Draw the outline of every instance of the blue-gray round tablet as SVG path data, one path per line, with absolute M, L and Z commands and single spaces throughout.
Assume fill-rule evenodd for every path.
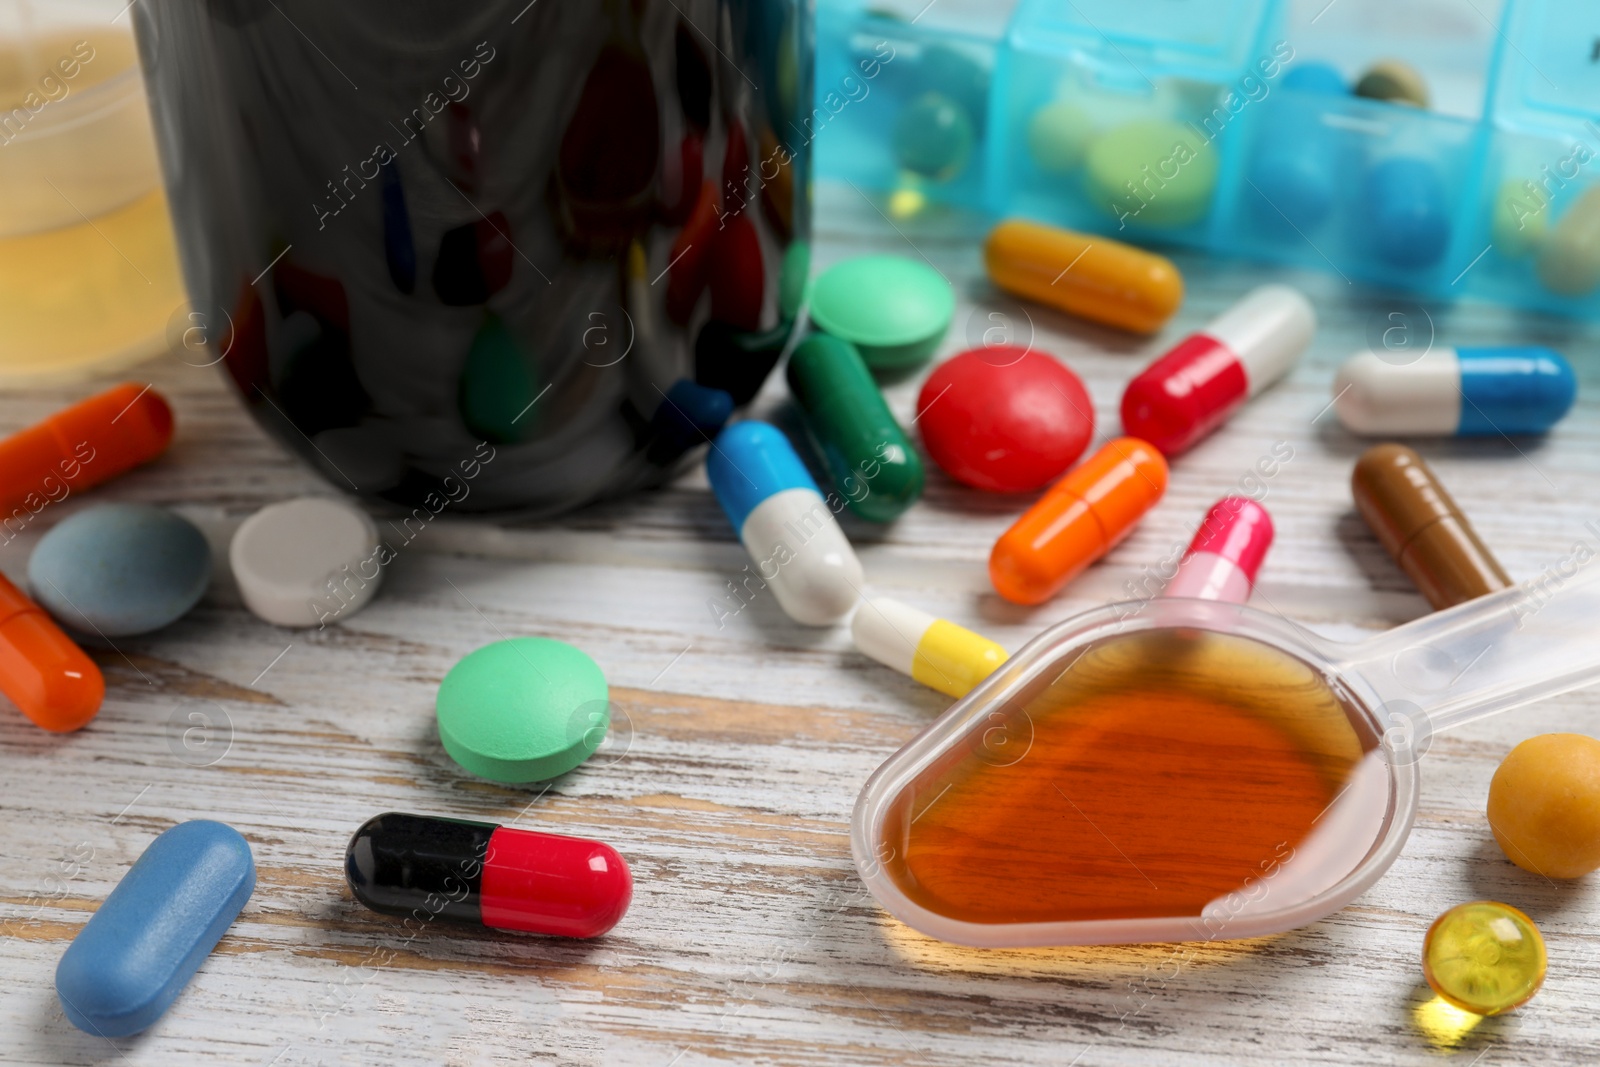
M 167 510 L 149 505 L 113 504 L 86 509 L 61 522 L 42 537 L 28 561 L 28 579 L 34 598 L 62 625 L 77 635 L 113 637 L 147 633 L 172 623 L 189 611 L 204 594 L 210 574 L 210 548 L 204 536 L 191 522 Z

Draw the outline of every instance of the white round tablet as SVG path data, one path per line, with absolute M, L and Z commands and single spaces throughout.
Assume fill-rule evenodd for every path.
M 377 590 L 388 551 L 380 547 L 376 526 L 364 511 L 341 500 L 324 497 L 305 497 L 266 506 L 246 520 L 233 535 L 229 555 L 232 571 L 247 609 L 267 622 L 288 627 L 319 626 L 344 619 L 363 608 Z

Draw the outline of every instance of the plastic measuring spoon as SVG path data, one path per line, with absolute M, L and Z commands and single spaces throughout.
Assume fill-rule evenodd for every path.
M 878 901 L 897 919 L 940 940 L 985 947 L 1106 944 L 1253 937 L 1294 929 L 1336 911 L 1372 885 L 1399 855 L 1418 805 L 1418 763 L 1434 733 L 1600 680 L 1600 569 L 1573 556 L 1534 582 L 1471 601 L 1354 644 L 1325 640 L 1288 620 L 1239 605 L 1181 598 L 1113 605 L 1077 616 L 1044 632 L 881 766 L 866 783 L 853 813 L 852 846 L 860 874 Z

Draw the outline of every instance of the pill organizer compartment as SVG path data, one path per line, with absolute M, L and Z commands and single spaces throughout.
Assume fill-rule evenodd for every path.
M 1477 124 L 1460 118 L 1356 97 L 1334 99 L 1290 88 L 1264 100 L 1256 119 L 1241 130 L 1239 181 L 1212 249 L 1333 272 L 1346 278 L 1450 297 L 1451 282 L 1481 248 L 1474 227 L 1459 224 L 1475 186 L 1472 178 Z
M 899 214 L 923 195 L 947 203 L 977 205 L 985 200 L 983 177 L 991 80 L 1005 15 L 1003 6 L 992 7 L 978 18 L 932 6 L 919 18 L 915 7 L 902 10 L 852 3 L 818 4 L 818 38 L 830 46 L 818 51 L 814 109 L 805 136 L 830 156 L 829 177 L 851 183 L 863 191 L 900 191 L 891 209 Z
M 1143 244 L 1185 246 L 1310 268 L 1446 301 L 1463 295 L 1575 316 L 1600 317 L 1600 190 L 1585 201 L 1600 171 L 1600 64 L 1593 63 L 1596 18 L 1571 0 L 1513 0 L 1468 11 L 1429 0 L 1354 0 L 1336 6 L 1292 0 L 1192 0 L 1160 11 L 1108 0 L 1022 0 L 1010 14 L 930 11 L 891 17 L 863 0 L 820 0 L 818 174 L 887 196 L 890 212 L 912 213 L 931 201 L 999 215 L 1019 215 Z M 1433 97 L 1428 109 L 1293 86 L 1284 76 L 1298 66 L 1328 63 L 1349 87 L 1374 60 L 1402 59 L 1421 71 Z M 861 101 L 838 107 L 843 79 L 877 48 L 894 51 Z M 970 125 L 971 158 L 960 159 Z M 832 86 L 836 111 L 822 106 Z
M 1476 295 L 1567 314 L 1600 317 L 1600 54 L 1600 13 L 1590 5 L 1554 0 L 1518 0 L 1506 6 L 1485 105 L 1496 121 L 1488 132 L 1481 184 L 1469 209 L 1483 257 L 1464 282 Z
M 986 208 L 997 213 L 1018 213 L 1071 228 L 1111 233 L 1128 240 L 1208 245 L 1219 238 L 1219 190 L 1227 184 L 1223 169 L 1233 161 L 1218 148 L 1234 118 L 1225 103 L 1263 50 L 1273 24 L 1273 0 L 1221 0 L 1163 7 L 1164 39 L 1149 38 L 1150 11 L 1115 0 L 1089 0 L 1068 6 L 1050 0 L 1024 0 L 1008 30 L 996 80 L 997 122 L 987 168 Z

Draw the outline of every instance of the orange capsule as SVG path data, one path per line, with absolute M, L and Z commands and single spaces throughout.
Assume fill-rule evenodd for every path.
M 60 411 L 41 422 L 0 441 L 0 517 L 9 516 L 22 508 L 36 513 L 46 501 L 63 499 L 65 495 L 109 480 L 163 453 L 173 436 L 174 419 L 167 401 L 152 389 L 127 382 Z
M 990 557 L 990 576 L 995 589 L 1008 600 L 1022 604 L 1039 604 L 1049 599 L 1090 564 L 1105 555 L 1128 534 L 1140 518 L 1162 498 L 1168 481 L 1168 466 L 1158 450 L 1143 440 L 1126 437 L 1110 441 L 1090 458 L 1061 478 L 997 540 Z
M 995 285 L 1009 292 L 1106 325 L 1140 333 L 1151 333 L 1159 329 L 1182 303 L 1183 283 L 1179 269 L 1169 259 L 1099 235 L 1079 233 L 1015 219 L 1002 221 L 990 233 L 984 248 L 986 269 Z
M 0 574 L 0 689 L 25 715 L 42 728 L 54 732 L 69 732 L 85 726 L 97 713 L 104 697 L 104 680 L 97 666 L 43 611 Z

